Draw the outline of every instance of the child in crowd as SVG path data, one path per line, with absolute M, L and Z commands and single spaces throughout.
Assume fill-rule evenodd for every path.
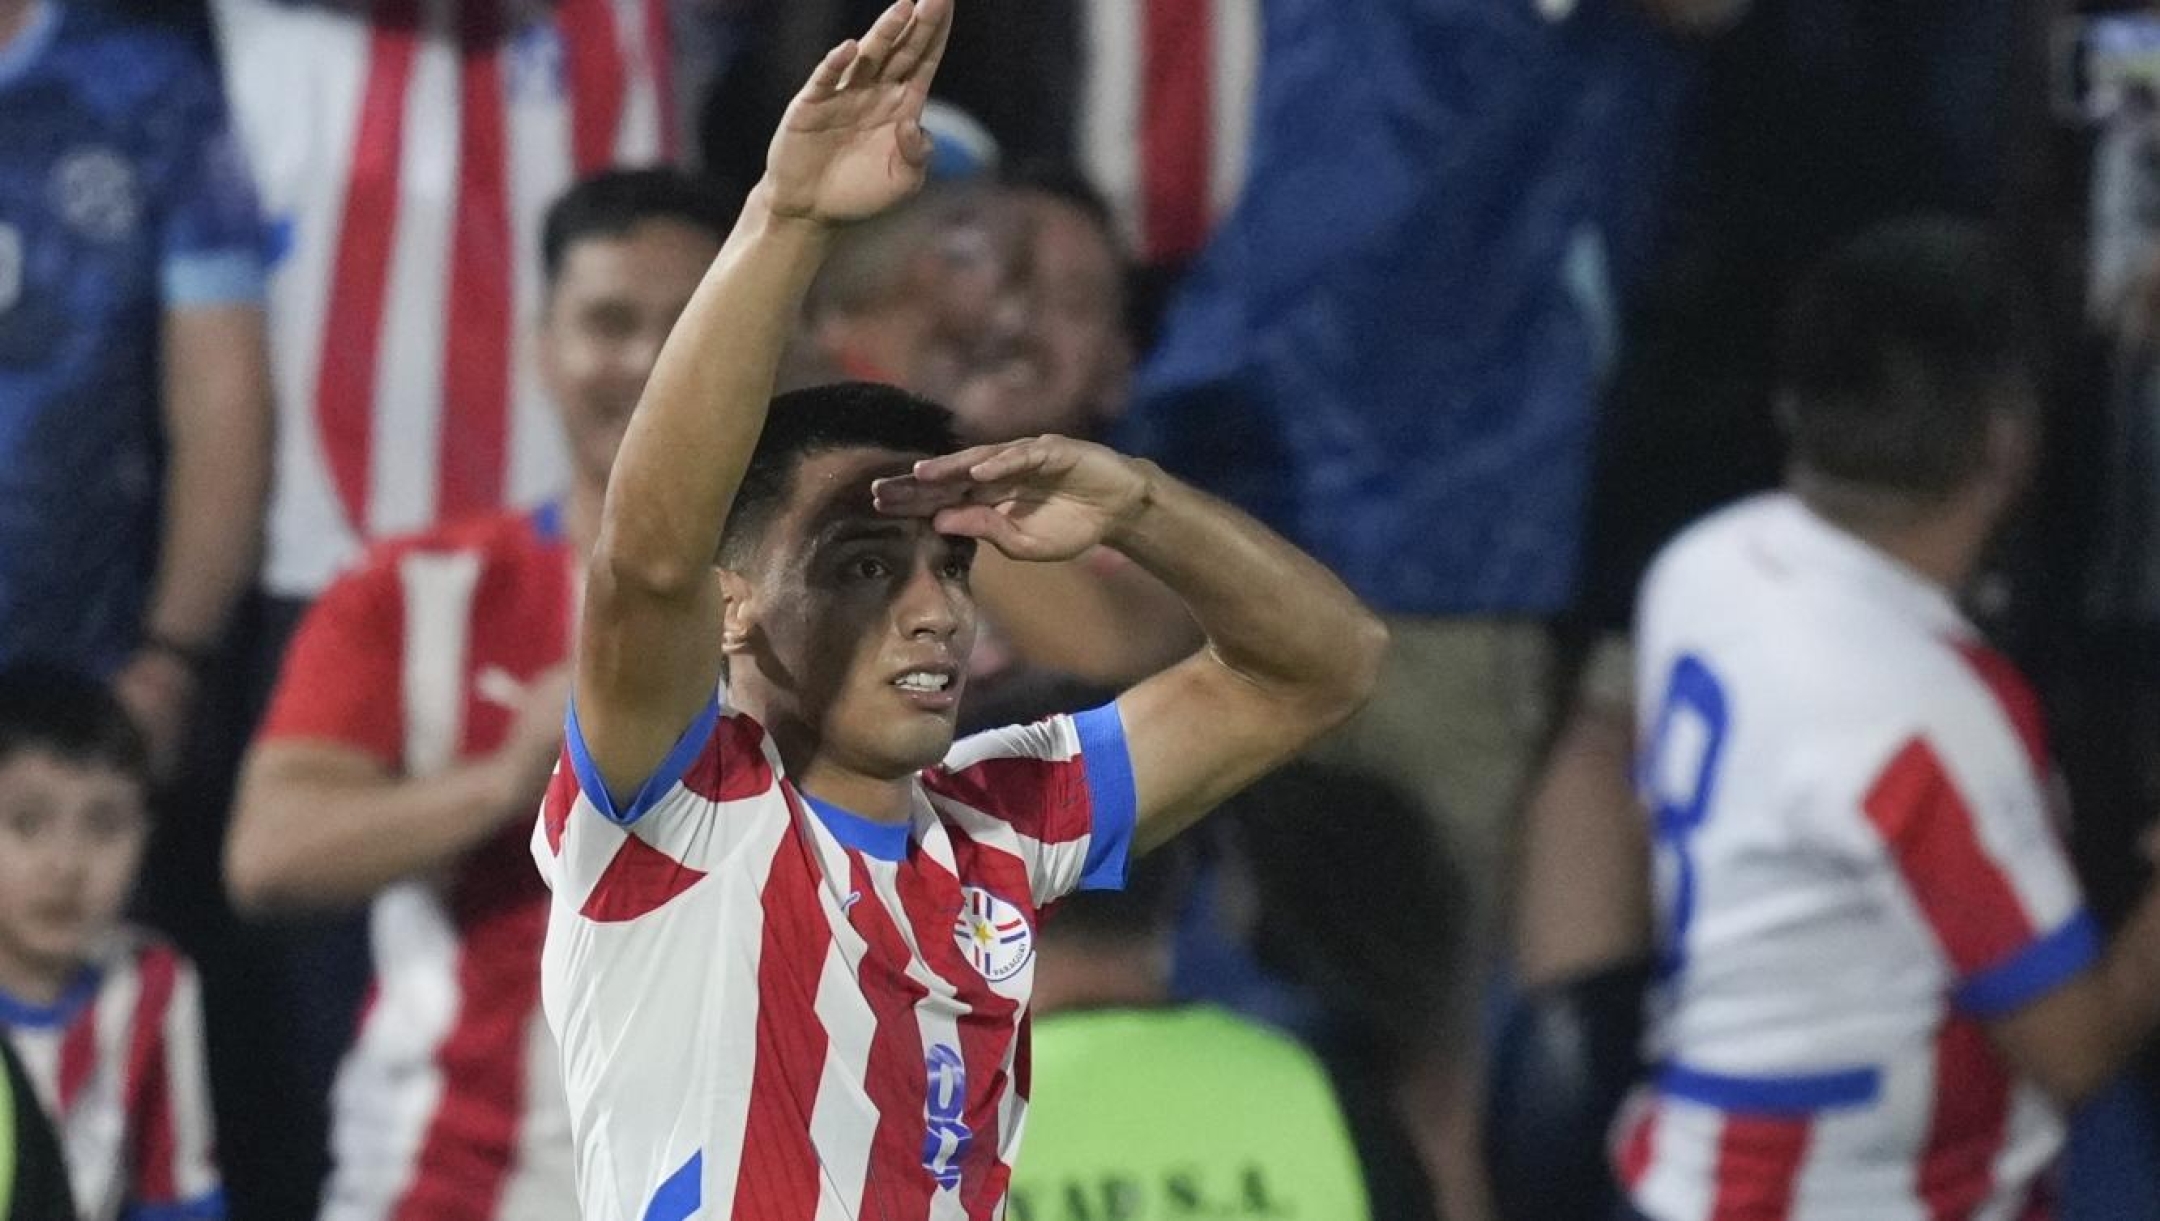
M 146 749 L 142 736 L 104 685 L 81 675 L 42 667 L 16 666 L 0 672 L 0 1023 L 60 1133 L 73 1192 L 82 1220 L 216 1221 L 223 1213 L 202 1044 L 198 983 L 192 967 L 175 949 L 122 921 L 148 838 Z

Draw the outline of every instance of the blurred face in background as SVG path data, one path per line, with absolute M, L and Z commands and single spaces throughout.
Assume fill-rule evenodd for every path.
M 1025 189 L 1003 193 L 1002 205 L 1023 239 L 1015 261 L 1016 310 L 997 315 L 981 332 L 969 365 L 945 395 L 969 440 L 992 441 L 1050 433 L 1091 437 L 1123 410 L 1133 357 L 1125 329 L 1124 265 L 1111 236 L 1081 207 L 1043 191 Z
M 538 361 L 541 374 L 560 411 L 576 478 L 596 486 L 604 485 L 626 427 L 666 338 L 720 249 L 716 236 L 682 220 L 649 219 L 618 235 L 593 235 L 576 240 L 565 250 L 539 326 Z
M 132 892 L 149 830 L 141 782 L 105 764 L 76 762 L 32 746 L 0 760 L 0 962 L 12 977 L 26 975 L 49 981 L 65 980 L 119 921 Z

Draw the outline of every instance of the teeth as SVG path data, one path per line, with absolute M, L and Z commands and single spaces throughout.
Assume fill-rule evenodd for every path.
M 906 690 L 928 692 L 942 692 L 950 683 L 950 676 L 922 672 L 911 672 L 894 681 L 894 685 Z

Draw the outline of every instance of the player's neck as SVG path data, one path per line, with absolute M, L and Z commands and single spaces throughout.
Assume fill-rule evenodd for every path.
M 816 750 L 789 750 L 788 735 L 782 732 L 775 735 L 788 776 L 800 791 L 869 821 L 892 824 L 906 823 L 912 818 L 917 780 L 913 774 L 897 778 L 881 778 L 847 766 Z
M 1062 1011 L 1101 1008 L 1153 1008 L 1168 1003 L 1169 950 L 1165 943 L 1096 947 L 1057 942 L 1046 948 L 1039 964 L 1031 1004 L 1035 1014 L 1043 1017 Z
M 1920 506 L 1904 498 L 1839 484 L 1799 472 L 1791 482 L 1805 504 L 1820 517 L 1953 595 L 1960 593 L 1976 571 L 1992 532 L 1993 510 L 1971 494 L 1957 496 L 1943 504 Z
M 33 11 L 39 0 L 0 0 L 0 50 L 6 50 L 27 28 Z
M 79 964 L 58 964 L 25 958 L 6 947 L 0 945 L 0 991 L 17 1001 L 39 1007 L 51 1006 L 59 1000 L 80 969 Z

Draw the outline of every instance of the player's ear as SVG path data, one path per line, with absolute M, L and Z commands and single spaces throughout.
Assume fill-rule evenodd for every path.
M 717 570 L 720 578 L 723 598 L 723 655 L 731 655 L 747 652 L 756 626 L 758 604 L 753 586 L 744 576 L 726 567 Z

